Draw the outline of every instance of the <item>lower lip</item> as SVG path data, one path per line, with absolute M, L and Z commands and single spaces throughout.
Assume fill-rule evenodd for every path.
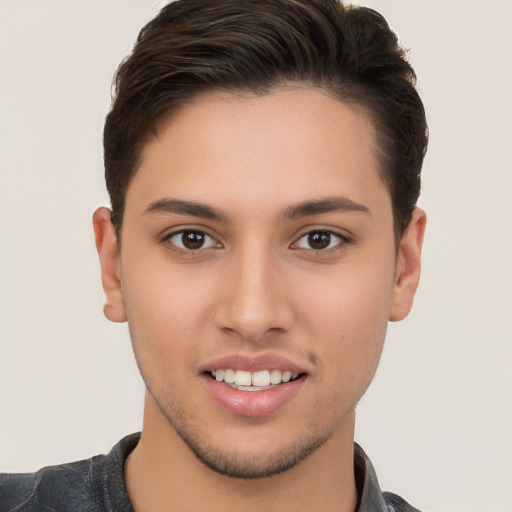
M 219 382 L 204 374 L 204 381 L 207 388 L 217 402 L 226 410 L 231 413 L 244 416 L 253 417 L 265 416 L 274 412 L 284 406 L 294 398 L 300 391 L 304 385 L 306 378 L 302 377 L 290 382 L 280 384 L 270 389 L 259 391 L 243 391 L 232 388 L 223 382 Z

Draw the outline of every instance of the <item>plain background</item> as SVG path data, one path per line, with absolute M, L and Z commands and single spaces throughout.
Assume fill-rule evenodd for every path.
M 419 508 L 433 512 L 512 511 L 512 203 L 512 31 L 512 2 L 508 0 L 430 0 L 369 0 L 366 4 L 382 12 L 410 51 L 428 114 L 432 140 L 424 169 L 424 189 L 420 204 L 429 213 L 423 275 L 414 310 L 406 321 L 392 325 L 376 380 L 360 404 L 356 439 L 363 445 L 375 464 L 382 488 L 400 493 Z M 143 389 L 132 355 L 126 326 L 107 323 L 102 314 L 103 297 L 90 220 L 93 209 L 109 203 L 103 186 L 101 138 L 102 124 L 109 105 L 111 76 L 120 61 L 130 50 L 140 27 L 158 11 L 157 0 L 0 0 L 0 470 L 25 471 L 106 452 L 121 436 L 141 428 Z

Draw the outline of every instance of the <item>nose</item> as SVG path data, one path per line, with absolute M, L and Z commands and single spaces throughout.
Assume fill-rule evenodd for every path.
M 222 292 L 216 308 L 216 324 L 219 329 L 251 342 L 256 342 L 266 340 L 269 334 L 277 334 L 289 331 L 293 325 L 296 317 L 282 267 L 278 263 L 272 255 L 253 252 L 252 254 L 241 254 L 233 258 L 223 271 L 220 285 Z

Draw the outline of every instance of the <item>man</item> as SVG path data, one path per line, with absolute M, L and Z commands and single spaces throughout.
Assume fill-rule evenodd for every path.
M 380 491 L 371 463 L 354 441 L 355 407 L 374 376 L 389 322 L 403 319 L 409 312 L 418 283 L 425 214 L 416 207 L 427 131 L 423 106 L 414 87 L 414 73 L 384 19 L 373 11 L 322 0 L 180 0 L 165 7 L 141 32 L 134 49 L 118 70 L 115 97 L 104 130 L 105 172 L 113 210 L 98 209 L 93 219 L 106 299 L 105 314 L 113 322 L 128 322 L 136 359 L 146 387 L 143 434 L 126 437 L 106 456 L 41 470 L 29 475 L 3 475 L 0 480 L 1 510 L 221 511 L 233 506 L 252 512 L 274 507 L 281 510 L 416 511 L 400 497 Z

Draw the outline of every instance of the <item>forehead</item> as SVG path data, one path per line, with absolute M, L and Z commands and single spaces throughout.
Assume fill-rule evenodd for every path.
M 129 186 L 126 201 L 127 210 L 136 199 L 142 207 L 162 197 L 180 197 L 211 202 L 221 200 L 227 203 L 242 199 L 241 204 L 250 207 L 270 201 L 285 208 L 287 202 L 299 202 L 314 197 L 344 195 L 356 202 L 367 200 L 369 194 L 379 196 L 388 202 L 388 192 L 380 177 L 376 155 L 374 127 L 363 111 L 343 103 L 317 90 L 303 89 L 284 89 L 263 96 L 223 94 L 203 95 L 174 111 L 162 122 L 157 134 L 143 148 L 139 167 Z

